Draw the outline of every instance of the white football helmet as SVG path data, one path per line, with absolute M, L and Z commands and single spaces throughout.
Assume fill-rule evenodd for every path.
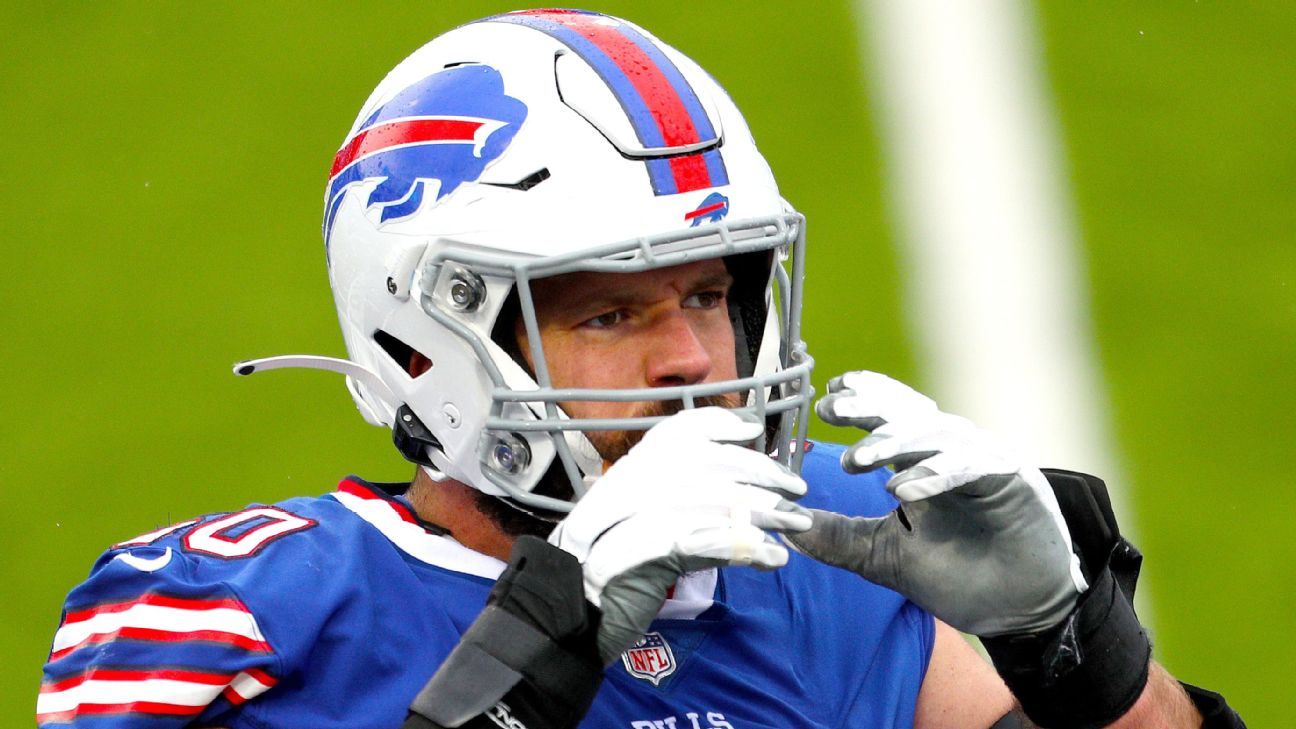
M 782 198 L 742 116 L 722 88 L 690 59 L 629 22 L 585 11 L 534 10 L 496 16 L 462 26 L 431 41 L 397 66 L 372 92 L 334 160 L 325 196 L 324 234 L 330 279 L 350 360 L 293 355 L 239 363 L 237 373 L 299 365 L 340 371 L 366 421 L 392 428 L 402 453 L 441 479 L 446 475 L 533 513 L 566 512 L 574 500 L 534 491 L 549 468 L 562 468 L 577 498 L 602 470 L 602 459 L 581 431 L 647 429 L 657 418 L 573 419 L 563 412 L 562 401 L 681 401 L 690 408 L 698 397 L 723 393 L 745 394 L 745 411 L 769 424 L 764 449 L 797 469 L 812 395 L 809 358 L 799 334 L 804 220 Z M 634 272 L 708 258 L 723 258 L 737 279 L 730 300 L 740 379 L 683 386 L 613 390 L 552 388 L 532 302 L 531 281 L 573 271 Z M 494 334 L 503 311 L 509 338 L 518 315 L 528 331 L 534 373 L 514 359 Z M 433 366 L 416 377 L 407 371 L 411 351 L 425 355 Z

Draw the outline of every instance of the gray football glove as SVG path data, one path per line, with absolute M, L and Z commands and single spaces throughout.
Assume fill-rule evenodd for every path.
M 773 458 L 739 444 L 756 440 L 764 426 L 744 420 L 730 411 L 712 407 L 681 411 L 653 427 L 631 451 L 607 470 L 549 537 L 549 542 L 576 556 L 582 566 L 586 598 L 601 610 L 599 653 L 607 664 L 640 639 L 664 603 L 668 591 L 683 573 L 723 565 L 747 565 L 770 570 L 787 564 L 787 549 L 763 531 L 785 532 L 807 530 L 812 522 L 808 511 L 789 502 L 805 493 L 805 483 Z
M 1072 609 L 1087 586 L 1053 492 L 1038 468 L 1023 466 L 1005 445 L 964 418 L 941 412 L 933 401 L 887 376 L 870 372 L 852 372 L 829 382 L 829 394 L 816 404 L 816 414 L 830 424 L 855 426 L 871 433 L 842 454 L 841 464 L 848 473 L 859 473 L 891 465 L 896 472 L 886 487 L 901 503 L 898 509 L 880 518 L 853 518 L 813 509 L 814 525 L 809 531 L 784 537 L 796 548 L 821 561 L 851 570 L 869 580 L 899 592 L 961 631 L 986 636 L 1035 632 L 1058 624 Z

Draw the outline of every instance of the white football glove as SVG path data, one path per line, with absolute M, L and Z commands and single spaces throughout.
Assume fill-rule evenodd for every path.
M 598 648 L 604 661 L 609 663 L 640 639 L 666 599 L 667 592 L 683 573 L 723 565 L 747 565 L 771 570 L 787 564 L 787 549 L 764 531 L 787 532 L 808 530 L 812 521 L 807 511 L 789 501 L 806 493 L 803 480 L 766 455 L 738 444 L 756 440 L 763 427 L 721 408 L 700 408 L 679 412 L 650 429 L 642 440 L 604 474 L 551 534 L 548 541 L 575 556 L 582 564 L 586 597 L 602 611 Z
M 962 417 L 941 412 L 933 401 L 887 376 L 870 372 L 851 372 L 829 382 L 829 394 L 816 404 L 816 414 L 830 424 L 854 426 L 872 432 L 841 455 L 844 470 L 853 474 L 891 465 L 896 472 L 886 485 L 902 505 L 884 518 L 853 518 L 815 509 L 812 530 L 787 537 L 795 547 L 822 561 L 852 570 L 869 580 L 900 592 L 958 630 L 983 636 L 1036 632 L 1054 626 L 1070 612 L 1087 586 L 1052 489 L 1038 468 L 1024 466 L 1003 443 Z

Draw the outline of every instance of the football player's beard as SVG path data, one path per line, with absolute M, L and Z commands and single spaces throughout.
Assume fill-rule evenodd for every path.
M 622 431 L 586 431 L 585 435 L 606 463 L 614 463 L 629 452 L 644 437 L 646 430 L 635 429 Z M 662 417 L 672 415 L 686 409 L 682 400 L 655 401 L 642 404 L 630 417 Z M 742 401 L 737 393 L 724 393 L 715 395 L 694 398 L 694 408 L 714 406 L 730 409 L 741 407 Z

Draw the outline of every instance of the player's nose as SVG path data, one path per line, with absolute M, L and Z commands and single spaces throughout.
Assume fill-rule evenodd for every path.
M 694 326 L 682 309 L 663 313 L 655 319 L 651 328 L 651 336 L 646 343 L 645 366 L 648 384 L 653 387 L 665 387 L 692 384 L 704 381 L 711 372 L 713 365 L 712 359 Z

